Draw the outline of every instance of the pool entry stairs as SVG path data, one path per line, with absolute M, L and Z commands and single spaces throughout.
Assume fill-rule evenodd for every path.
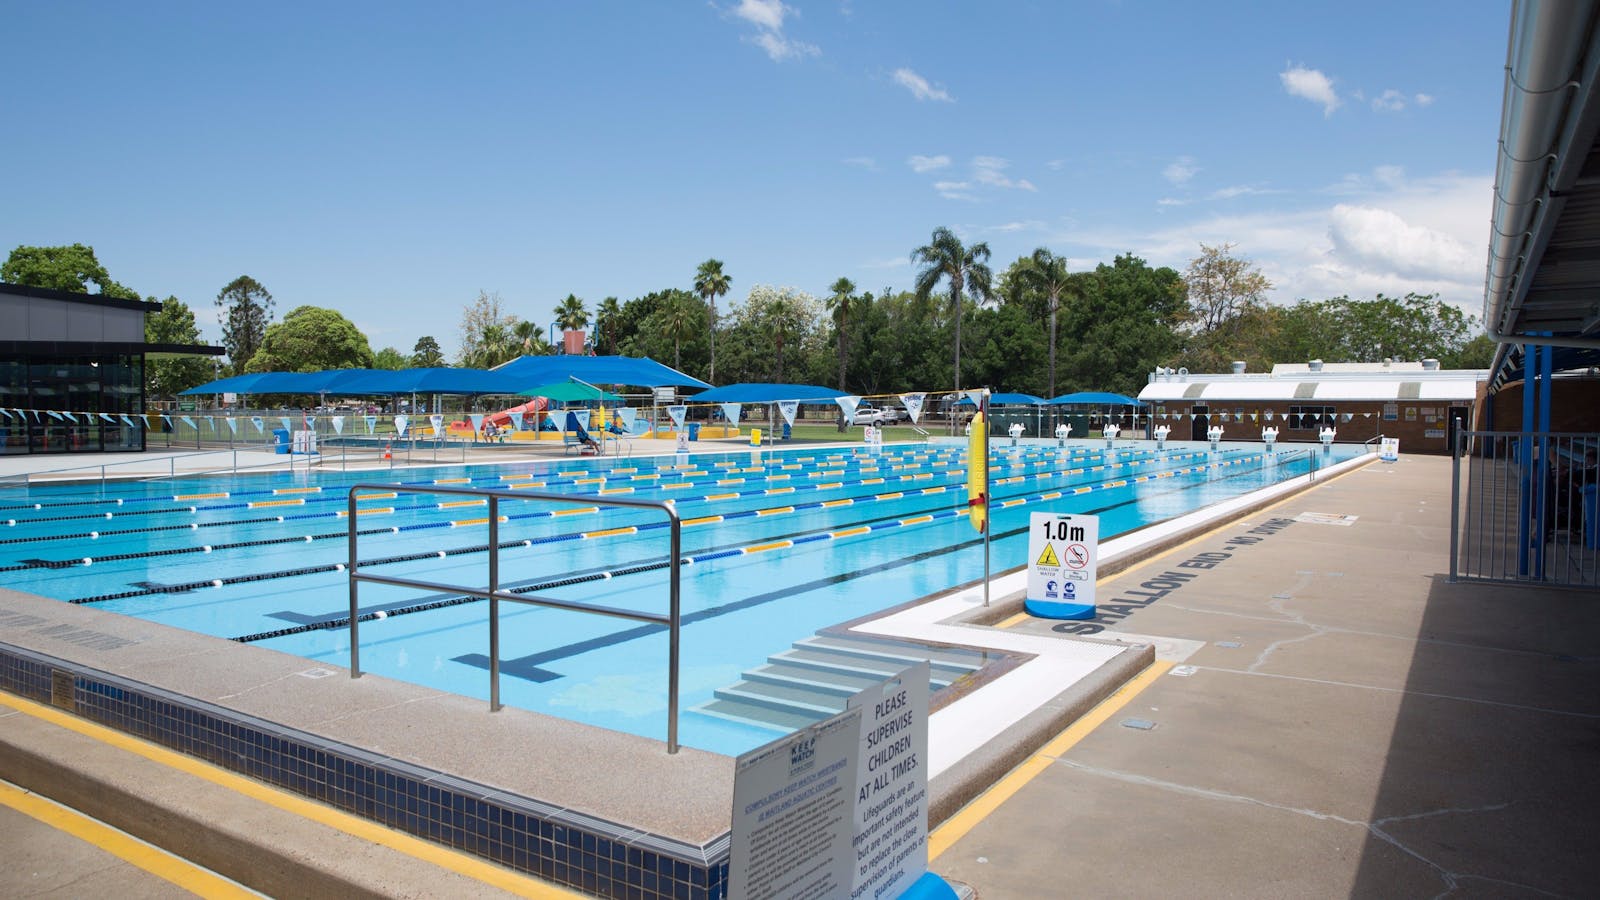
M 987 655 L 979 651 L 815 634 L 770 657 L 764 665 L 745 671 L 741 681 L 715 691 L 713 700 L 694 708 L 695 712 L 786 733 L 841 712 L 855 693 L 923 660 L 930 661 L 930 689 L 936 691 L 974 673 L 989 661 Z

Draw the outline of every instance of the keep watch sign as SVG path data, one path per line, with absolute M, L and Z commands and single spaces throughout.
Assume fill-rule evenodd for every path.
M 1025 609 L 1034 616 L 1058 619 L 1089 619 L 1095 616 L 1095 591 L 1098 550 L 1098 516 L 1088 515 L 1036 512 L 1031 514 L 1028 549 L 1028 581 Z

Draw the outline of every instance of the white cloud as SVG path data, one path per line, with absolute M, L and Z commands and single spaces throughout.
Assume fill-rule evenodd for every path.
M 867 156 L 857 156 L 841 160 L 846 165 L 853 166 L 875 171 L 878 169 L 876 161 L 873 157 Z
M 972 201 L 977 199 L 969 192 L 972 186 L 970 182 L 962 181 L 939 181 L 934 184 L 934 189 L 947 199 L 955 199 Z
M 1181 156 L 1163 169 L 1162 174 L 1168 181 L 1175 185 L 1181 185 L 1187 183 L 1196 174 L 1200 171 L 1195 159 L 1189 156 Z
M 1424 93 L 1417 93 L 1414 98 L 1415 103 L 1420 107 L 1426 107 L 1432 104 L 1435 98 L 1431 95 Z
M 1329 233 L 1336 254 L 1354 267 L 1382 274 L 1391 274 L 1414 280 L 1456 280 L 1483 266 L 1481 255 L 1456 238 L 1434 229 L 1410 223 L 1392 210 L 1368 206 L 1338 204 L 1332 209 Z
M 1033 230 L 1038 230 L 1044 228 L 1044 223 L 1037 220 L 1025 220 L 1008 222 L 992 226 L 987 226 L 984 230 L 988 232 L 1001 233 L 1014 233 Z
M 1053 171 L 1059 171 L 1067 164 L 1067 160 L 1063 159 L 1052 159 L 1045 163 L 1046 167 Z
M 973 177 L 978 183 L 990 186 L 1011 189 L 1018 189 L 1033 192 L 1037 190 L 1031 182 L 1025 179 L 1012 180 L 1003 173 L 1010 166 L 1009 161 L 1003 158 L 988 156 L 979 156 L 972 159 Z
M 941 169 L 949 166 L 951 162 L 950 156 L 944 155 L 930 156 L 918 155 L 912 155 L 907 162 L 914 172 L 921 174 Z
M 1225 187 L 1214 191 L 1209 195 L 1209 199 L 1218 200 L 1232 199 L 1236 197 L 1273 194 L 1282 192 L 1273 190 L 1243 185 Z
M 871 259 L 858 264 L 857 268 L 867 270 L 881 270 L 896 269 L 910 266 L 909 258 L 904 256 L 878 259 Z
M 923 77 L 910 69 L 903 67 L 895 70 L 892 76 L 894 82 L 910 90 L 914 97 L 920 101 L 931 100 L 943 102 L 954 102 L 953 98 L 941 87 L 935 87 Z
M 1334 89 L 1332 79 L 1320 71 L 1297 65 L 1291 67 L 1280 73 L 1280 80 L 1285 90 L 1291 95 L 1306 99 L 1323 106 L 1325 117 L 1329 117 L 1342 103 Z
M 1394 89 L 1388 89 L 1371 101 L 1372 109 L 1379 112 L 1397 112 L 1405 109 L 1407 102 L 1405 95 Z
M 1174 207 L 1188 205 L 1191 201 L 1184 199 L 1166 197 L 1158 200 L 1156 205 L 1164 207 Z
M 745 39 L 763 49 L 772 60 L 779 62 L 820 55 L 820 48 L 815 45 L 791 39 L 783 34 L 784 19 L 795 10 L 778 0 L 743 0 L 730 11 L 734 16 L 756 27 L 758 33 Z

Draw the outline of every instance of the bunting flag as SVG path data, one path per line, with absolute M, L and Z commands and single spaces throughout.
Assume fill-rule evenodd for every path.
M 288 431 L 292 431 L 292 425 L 290 417 L 285 416 L 280 418 L 283 430 Z
M 409 416 L 402 414 L 394 416 L 394 424 L 397 437 L 404 436 L 409 420 Z
M 200 419 L 206 427 L 214 432 L 218 429 L 212 416 L 205 416 Z
M 429 420 L 432 427 L 434 436 L 437 437 L 443 435 L 443 425 L 444 417 L 440 414 L 430 414 Z
M 71 421 L 76 424 L 78 420 L 75 414 L 69 411 L 65 411 L 63 414 Z
M 970 390 L 962 392 L 964 397 L 972 403 L 974 407 L 980 407 L 982 398 L 987 391 L 980 389 L 978 390 Z
M 524 415 L 523 411 L 512 411 L 508 415 L 514 431 L 519 431 L 523 429 Z
M 134 425 L 134 422 L 126 414 L 122 414 L 121 418 L 124 424 L 130 426 L 130 427 Z
M 677 404 L 664 407 L 678 429 L 683 429 L 687 410 L 687 405 Z
M 61 414 L 55 411 L 47 411 L 47 414 L 54 419 L 58 421 L 62 420 Z
M 835 401 L 842 411 L 846 422 L 851 422 L 860 403 L 863 398 L 858 395 L 846 395 L 835 398 Z
M 315 416 L 307 416 L 304 420 L 307 429 L 314 430 L 316 421 L 317 420 Z
M 193 429 L 198 430 L 195 420 L 189 416 L 180 416 L 180 420 L 187 426 Z M 168 419 L 170 425 L 170 418 L 169 420 Z
M 484 414 L 470 414 L 469 417 L 475 434 L 483 432 L 483 423 L 486 418 Z
M 344 424 L 346 417 L 344 416 L 334 416 L 329 419 L 336 434 L 342 435 Z
M 254 416 L 250 419 L 257 430 L 258 435 L 264 434 L 264 419 L 260 416 Z
M 238 420 L 230 416 L 225 419 L 229 427 L 230 433 L 232 435 L 237 435 L 238 427 Z
M 1251 419 L 1253 423 L 1259 421 L 1259 414 L 1253 413 L 1251 415 Z M 1270 421 L 1270 411 L 1267 415 L 1267 420 Z
M 901 394 L 900 399 L 906 410 L 912 424 L 917 424 L 924 405 L 925 392 Z
M 111 415 L 102 412 L 98 414 L 104 422 L 115 422 Z
M 720 405 L 724 415 L 731 426 L 737 427 L 739 423 L 742 409 L 741 404 L 734 402 L 725 402 Z
M 375 433 L 375 427 L 378 416 L 374 415 L 365 415 L 364 418 L 367 434 L 370 435 Z
M 638 414 L 638 410 L 631 407 L 622 407 L 617 410 L 617 414 L 622 420 L 624 431 L 629 434 L 634 434 Z
M 798 410 L 799 401 L 793 400 L 780 400 L 777 404 L 780 413 L 788 424 L 793 427 Z
M 1353 418 L 1353 414 L 1347 412 L 1343 414 L 1343 421 L 1347 423 Z
M 171 417 L 164 414 L 160 416 L 165 428 L 170 431 L 173 424 Z

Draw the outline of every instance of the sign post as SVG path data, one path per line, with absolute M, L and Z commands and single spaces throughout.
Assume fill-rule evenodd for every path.
M 1031 514 L 1028 549 L 1028 580 L 1025 609 L 1037 617 L 1059 619 L 1090 619 L 1096 615 L 1095 603 L 1098 551 L 1098 517 L 1092 515 L 1037 512 Z

